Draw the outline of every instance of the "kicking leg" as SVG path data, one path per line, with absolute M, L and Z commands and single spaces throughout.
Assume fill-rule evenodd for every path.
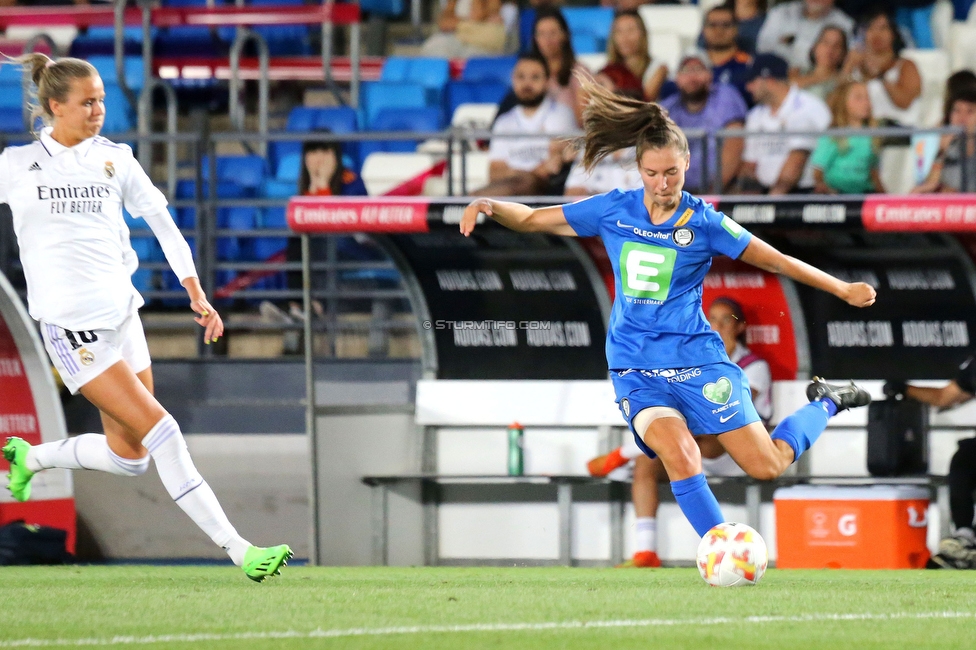
M 700 451 L 683 418 L 674 416 L 657 418 L 651 421 L 644 431 L 643 442 L 659 456 L 670 479 L 672 491 L 679 506 L 698 534 L 702 536 L 710 529 L 724 520 L 718 504 L 706 481 L 702 468 Z

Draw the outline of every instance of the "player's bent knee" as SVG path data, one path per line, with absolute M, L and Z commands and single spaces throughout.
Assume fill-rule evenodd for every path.
M 785 468 L 773 459 L 763 459 L 743 468 L 749 476 L 757 480 L 768 481 L 776 479 L 781 475 Z
M 120 470 L 119 474 L 124 476 L 133 477 L 145 474 L 150 464 L 150 457 L 148 453 L 143 457 L 135 459 L 124 458 L 109 450 L 109 453 L 112 461 Z

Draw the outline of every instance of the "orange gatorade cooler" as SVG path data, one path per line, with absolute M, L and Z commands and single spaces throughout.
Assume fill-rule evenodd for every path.
M 778 555 L 776 566 L 780 568 L 847 568 L 872 569 L 923 568 L 929 556 L 926 539 L 929 498 L 927 489 L 915 486 L 880 485 L 872 486 L 814 486 L 801 485 L 776 489 L 774 495 Z

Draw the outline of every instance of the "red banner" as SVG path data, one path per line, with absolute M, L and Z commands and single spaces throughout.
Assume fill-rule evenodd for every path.
M 288 226 L 296 232 L 313 234 L 318 233 L 368 232 L 389 233 L 428 232 L 427 213 L 429 203 L 427 199 L 396 198 L 392 199 L 375 198 L 368 201 L 352 201 L 345 197 L 295 197 L 290 200 L 287 209 Z
M 746 345 L 755 353 L 769 363 L 773 380 L 791 380 L 796 378 L 798 364 L 795 338 L 790 309 L 778 277 L 743 263 L 717 257 L 703 285 L 703 310 L 707 313 L 712 301 L 721 296 L 734 299 L 741 304 L 747 322 Z
M 976 194 L 940 194 L 911 196 L 878 195 L 866 197 L 862 210 L 862 221 L 865 229 L 871 231 L 976 231 Z

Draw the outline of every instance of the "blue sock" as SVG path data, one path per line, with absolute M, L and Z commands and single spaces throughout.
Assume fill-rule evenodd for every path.
M 704 472 L 686 479 L 671 482 L 671 487 L 675 498 L 683 513 L 699 535 L 704 536 L 713 526 L 725 522 L 718 503 L 707 483 Z
M 794 462 L 815 442 L 826 428 L 829 418 L 838 412 L 836 406 L 830 399 L 820 399 L 807 404 L 780 422 L 771 435 L 772 440 L 784 440 L 794 450 Z

